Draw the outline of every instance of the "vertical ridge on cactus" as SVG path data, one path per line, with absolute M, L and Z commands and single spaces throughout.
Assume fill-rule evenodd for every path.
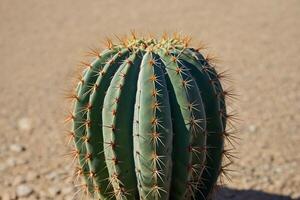
M 115 44 L 109 39 L 107 49 L 100 53 L 94 50 L 89 54 L 96 58 L 91 64 L 85 63 L 86 67 L 76 89 L 76 93 L 71 95 L 74 99 L 73 112 L 70 118 L 73 122 L 72 132 L 78 161 L 77 175 L 83 177 L 85 190 L 89 197 L 93 199 L 163 200 L 168 199 L 176 200 L 187 199 L 205 200 L 210 198 L 222 170 L 222 163 L 224 152 L 224 138 L 228 136 L 225 131 L 227 119 L 225 96 L 218 74 L 208 60 L 204 58 L 197 48 L 189 47 L 190 37 L 181 37 L 177 34 L 172 37 L 165 35 L 160 39 L 150 38 L 139 38 L 135 34 L 130 38 L 120 39 L 120 44 Z

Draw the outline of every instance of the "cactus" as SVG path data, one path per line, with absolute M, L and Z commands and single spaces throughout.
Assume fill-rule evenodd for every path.
M 96 58 L 90 63 L 83 63 L 85 67 L 74 94 L 69 96 L 74 99 L 73 110 L 68 119 L 73 122 L 71 134 L 76 148 L 71 153 L 79 160 L 76 175 L 84 180 L 83 189 L 92 199 L 140 199 L 147 200 L 170 199 L 174 200 L 189 199 L 209 199 L 221 173 L 225 171 L 222 167 L 222 161 L 228 151 L 224 150 L 224 139 L 230 135 L 225 130 L 226 122 L 230 116 L 226 112 L 225 97 L 228 92 L 224 91 L 220 82 L 223 73 L 218 74 L 208 58 L 203 57 L 199 49 L 189 47 L 189 37 L 182 37 L 178 35 L 171 37 L 164 35 L 161 39 L 151 38 L 138 38 L 134 33 L 131 38 L 121 39 L 117 45 L 108 40 L 107 48 L 100 53 L 94 50 L 90 53 Z

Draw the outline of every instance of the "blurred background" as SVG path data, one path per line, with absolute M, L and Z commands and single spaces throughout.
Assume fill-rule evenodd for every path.
M 192 35 L 196 45 L 199 40 L 207 44 L 208 50 L 219 57 L 219 69 L 224 70 L 229 69 L 233 80 L 233 84 L 239 99 L 231 104 L 239 114 L 238 135 L 241 139 L 236 147 L 239 158 L 232 167 L 232 181 L 225 181 L 226 187 L 218 191 L 215 199 L 222 200 L 229 199 L 252 200 L 300 199 L 300 55 L 300 0 L 231 0 L 223 1 L 181 0 L 165 1 L 161 0 L 143 1 L 134 0 L 120 1 L 34 0 L 0 0 L 0 144 L 0 200 L 25 199 L 46 199 L 71 200 L 75 190 L 69 178 L 73 172 L 69 159 L 65 158 L 66 148 L 63 119 L 66 114 L 66 102 L 63 97 L 64 91 L 68 86 L 78 64 L 85 52 L 91 48 L 104 46 L 101 42 L 107 36 L 127 34 L 134 28 L 137 32 L 159 34 L 165 31 L 170 32 L 178 31 Z

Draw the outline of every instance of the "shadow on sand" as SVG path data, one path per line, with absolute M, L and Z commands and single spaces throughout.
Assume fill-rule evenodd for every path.
M 294 199 L 290 198 L 292 197 L 280 195 L 267 193 L 265 192 L 253 190 L 239 190 L 228 188 L 221 188 L 216 194 L 214 200 L 300 200 L 300 198 Z

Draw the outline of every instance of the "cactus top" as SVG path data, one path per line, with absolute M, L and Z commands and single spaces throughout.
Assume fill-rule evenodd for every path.
M 132 37 L 128 37 L 120 39 L 119 37 L 120 43 L 118 44 L 113 44 L 111 40 L 109 38 L 107 41 L 108 45 L 106 46 L 109 48 L 117 47 L 124 48 L 128 48 L 136 50 L 138 49 L 148 51 L 158 51 L 156 50 L 161 49 L 170 50 L 175 48 L 178 49 L 183 49 L 187 47 L 188 47 L 190 40 L 191 42 L 191 37 L 187 36 L 182 37 L 178 34 L 174 34 L 174 37 L 169 37 L 166 35 L 164 35 L 160 38 L 150 37 L 146 38 L 142 37 L 138 37 L 134 34 L 132 34 Z
M 163 39 L 159 40 L 155 39 L 150 39 L 146 40 L 140 39 L 132 39 L 128 41 L 128 48 L 138 49 L 142 49 L 148 51 L 154 51 L 162 48 L 168 50 L 175 48 L 179 49 L 183 49 L 186 45 L 186 41 L 185 41 L 181 39 L 177 39 L 171 38 L 173 39 Z

